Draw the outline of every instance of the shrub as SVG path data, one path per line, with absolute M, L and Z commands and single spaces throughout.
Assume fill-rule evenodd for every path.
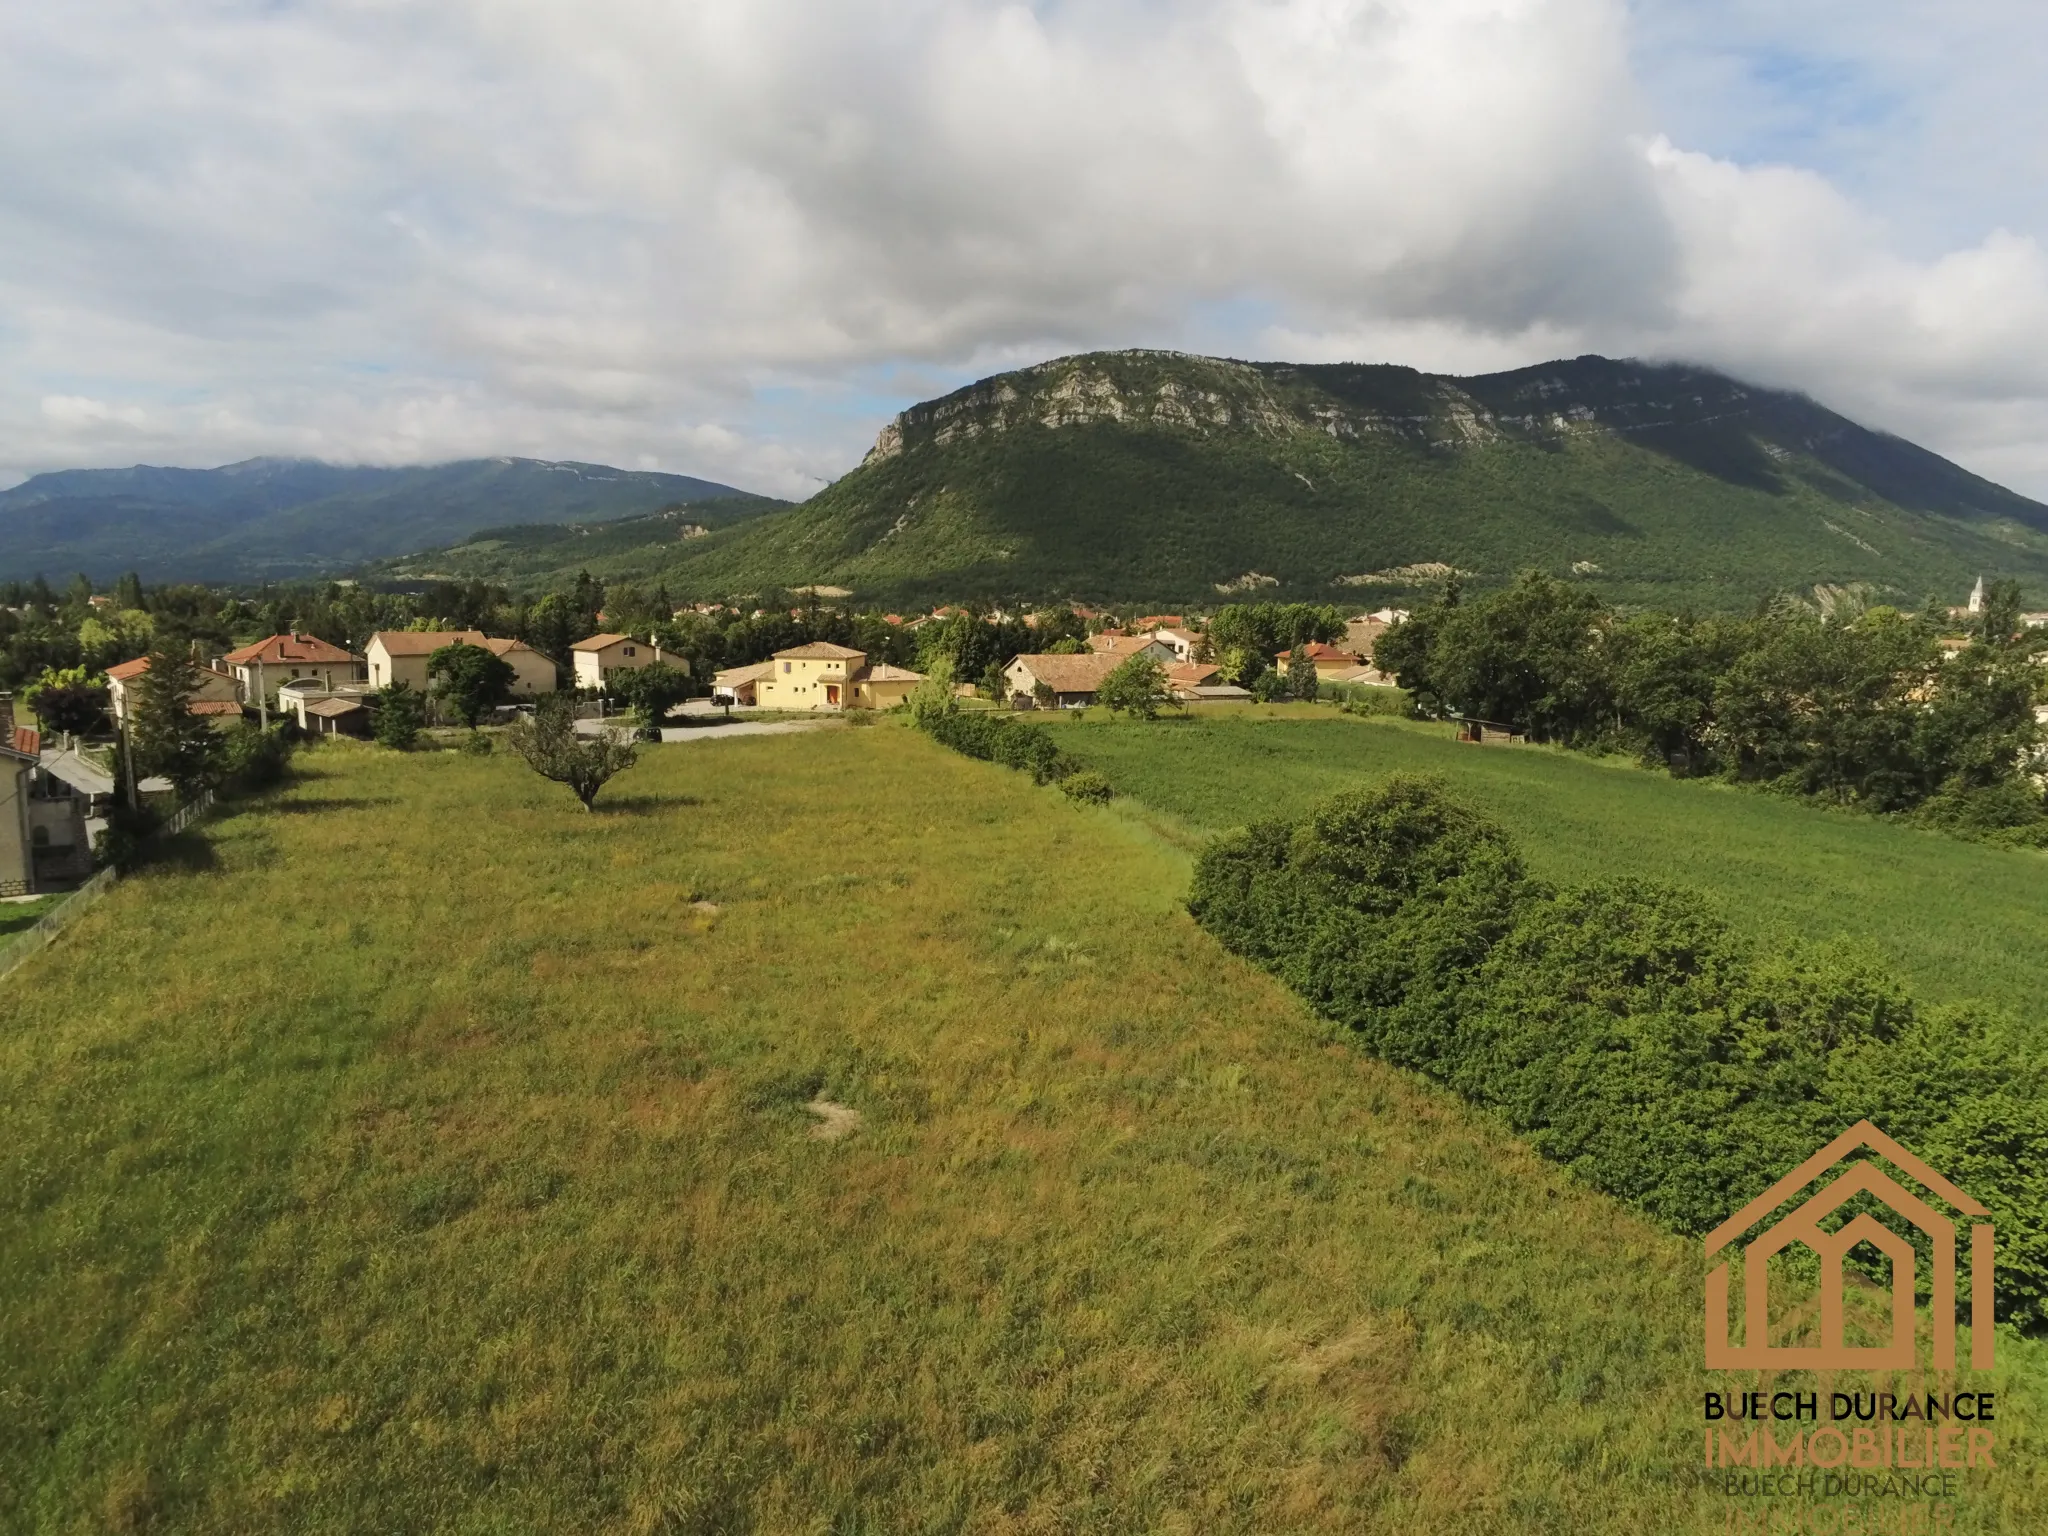
M 1108 780 L 1098 772 L 1086 770 L 1070 774 L 1058 781 L 1061 792 L 1071 799 L 1083 803 L 1105 803 L 1113 797 L 1114 792 Z
M 1680 1233 L 1702 1233 L 1846 1126 L 1866 1117 L 1917 1148 L 1993 1206 L 2000 1233 L 2001 1307 L 2021 1322 L 2048 1322 L 2048 1060 L 2009 1023 L 1976 1010 L 1921 1010 L 1875 957 L 1840 948 L 1757 951 L 1692 894 L 1634 881 L 1556 890 L 1527 876 L 1507 834 L 1431 780 L 1400 776 L 1325 802 L 1299 823 L 1263 822 L 1212 843 L 1198 863 L 1189 910 L 1230 948 L 1262 965 L 1388 1060 L 1424 1071 L 1499 1113 L 1542 1152 Z
M 294 746 L 293 725 L 281 719 L 265 729 L 245 722 L 222 734 L 223 787 L 235 792 L 252 792 L 280 782 L 286 775 Z
M 467 756 L 489 756 L 493 750 L 491 739 L 480 730 L 472 728 L 460 743 L 458 750 Z

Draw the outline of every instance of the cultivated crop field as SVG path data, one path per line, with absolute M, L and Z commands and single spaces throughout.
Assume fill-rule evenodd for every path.
M 1367 1058 L 1192 924 L 1181 834 L 1130 808 L 1093 809 L 891 725 L 653 749 L 588 814 L 512 760 L 331 745 L 304 755 L 293 787 L 220 818 L 114 893 L 14 976 L 0 1006 L 0 1530 L 857 1532 L 1720 1531 L 1726 1508 L 1686 1482 L 1700 1454 L 1697 1253 L 1581 1187 L 1447 1094 Z M 1411 732 L 1339 722 L 1271 727 L 1272 768 L 1228 727 L 1074 730 L 1077 750 L 1165 805 L 1174 754 L 1228 748 L 1172 809 L 1202 824 L 1314 794 L 1316 737 L 1439 751 Z M 2020 1531 L 2048 1523 L 2039 1441 L 2048 1377 L 2039 1343 L 2004 1338 L 1997 1388 L 2010 1468 L 1957 1528 Z M 1654 778 L 1577 764 L 1628 804 Z M 1542 808 L 1545 782 L 1502 768 L 1499 794 Z M 1767 818 L 1781 809 L 1749 797 L 1707 797 Z
M 1296 817 L 1334 790 L 1395 771 L 1442 773 L 1457 792 L 1507 825 L 1538 877 L 1565 883 L 1625 875 L 1689 886 L 1711 895 L 1736 926 L 1766 940 L 1849 938 L 1870 945 L 1926 999 L 1983 998 L 2048 1027 L 2048 992 L 2041 961 L 2048 953 L 2048 854 L 1987 848 L 1936 833 L 1716 783 L 1679 781 L 1617 759 L 1600 760 L 1549 748 L 1459 744 L 1448 727 L 1342 716 L 1325 707 L 1290 705 L 1144 723 L 1111 723 L 1102 712 L 1060 720 L 1062 744 L 1167 821 L 1163 830 L 1192 839 L 1268 816 Z

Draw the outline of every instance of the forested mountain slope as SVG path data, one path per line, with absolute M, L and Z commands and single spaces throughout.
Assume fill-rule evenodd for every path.
M 2048 509 L 1898 438 L 1864 429 L 1802 396 L 1756 388 L 1704 369 L 1587 357 L 1476 378 L 1440 377 L 1397 366 L 1257 364 L 1157 352 L 1075 355 L 993 377 L 900 414 L 861 466 L 800 506 L 696 541 L 607 550 L 611 572 L 665 580 L 673 593 L 716 597 L 820 582 L 884 602 L 970 595 L 1197 601 L 1231 591 L 1368 597 L 1412 589 L 1453 567 L 1489 581 L 1530 566 L 1592 578 L 1623 599 L 1738 606 L 1780 589 L 1865 581 L 1904 601 L 1963 592 L 1981 571 L 2048 587 Z M 555 568 L 540 550 L 500 575 L 543 576 Z
M 49 472 L 0 493 L 0 577 L 61 576 L 80 570 L 104 582 L 131 568 L 149 579 L 262 580 L 334 571 L 366 560 L 465 540 L 492 526 L 608 520 L 674 506 L 718 502 L 693 518 L 701 526 L 718 526 L 777 504 L 695 477 L 572 463 L 502 457 L 406 468 L 331 465 L 308 460 L 261 458 L 208 470 L 151 467 Z

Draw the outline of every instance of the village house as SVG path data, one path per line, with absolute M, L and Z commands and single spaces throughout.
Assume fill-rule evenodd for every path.
M 305 734 L 368 736 L 373 722 L 368 702 L 375 691 L 367 682 L 340 682 L 330 688 L 316 678 L 303 678 L 287 682 L 278 690 L 278 713 L 294 722 Z
M 514 697 L 529 697 L 557 691 L 559 684 L 559 668 L 554 659 L 517 639 L 491 637 L 484 640 L 484 647 L 512 667 L 513 675 L 507 690 Z
M 1317 642 L 1303 648 L 1308 658 L 1314 666 L 1320 681 L 1336 681 L 1341 675 L 1356 672 L 1361 666 L 1360 658 L 1351 652 L 1323 642 Z M 1284 672 L 1289 663 L 1291 652 L 1283 651 L 1275 655 L 1274 666 Z
M 201 666 L 197 670 L 198 684 L 188 696 L 188 706 L 193 714 L 211 717 L 220 722 L 240 719 L 242 712 L 238 682 L 232 675 Z M 117 724 L 126 724 L 132 717 L 134 688 L 149 667 L 148 657 L 141 657 L 107 669 L 112 715 Z
M 1186 659 L 1176 653 L 1172 645 L 1151 635 L 1128 635 L 1107 631 L 1089 637 L 1090 653 L 1113 658 L 1113 663 L 1119 663 L 1134 656 L 1147 656 L 1164 666 Z
M 1195 653 L 1200 644 L 1200 637 L 1186 628 L 1177 626 L 1162 626 L 1149 630 L 1150 638 L 1166 646 L 1172 651 L 1176 662 L 1184 664 L 1192 662 Z
M 12 695 L 0 695 L 0 794 L 10 802 L 0 813 L 0 895 L 17 896 L 72 885 L 92 874 L 94 861 L 86 829 L 87 800 L 67 782 L 43 771 L 41 734 L 36 730 L 14 726 Z
M 904 703 L 924 675 L 887 664 L 869 665 L 866 652 L 826 642 L 815 642 L 777 652 L 769 662 L 720 673 L 715 683 L 737 702 L 749 702 L 763 708 L 810 711 L 854 709 L 886 709 Z
M 428 687 L 427 661 L 434 651 L 457 644 L 485 645 L 487 638 L 480 630 L 433 632 L 401 631 L 380 631 L 372 634 L 364 648 L 369 684 L 376 690 L 403 683 L 423 693 Z
M 665 664 L 686 675 L 691 671 L 687 656 L 664 651 L 657 645 L 622 634 L 606 633 L 590 636 L 572 646 L 575 686 L 582 689 L 604 690 L 616 674 L 638 670 L 657 664 Z
M 422 692 L 429 688 L 428 663 L 434 651 L 460 644 L 472 645 L 491 652 L 513 668 L 513 678 L 507 690 L 518 698 L 553 692 L 560 686 L 556 661 L 517 639 L 490 637 L 478 630 L 437 632 L 381 631 L 372 635 L 364 650 L 370 688 L 383 689 L 401 681 Z M 342 692 L 340 680 L 329 685 L 330 692 Z
M 277 693 L 282 684 L 305 677 L 315 679 L 331 689 L 338 682 L 356 681 L 364 675 L 362 659 L 343 648 L 315 637 L 296 634 L 274 635 L 227 653 L 222 662 L 237 680 L 241 701 L 267 711 L 277 707 Z
M 1012 700 L 1021 698 L 1050 708 L 1083 708 L 1093 703 L 1101 683 L 1125 658 L 1105 649 L 1081 655 L 1025 654 L 1013 658 L 1002 671 Z M 1050 693 L 1050 701 L 1040 697 L 1041 686 Z

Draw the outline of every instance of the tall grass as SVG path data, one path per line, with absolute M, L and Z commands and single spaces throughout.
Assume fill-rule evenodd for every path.
M 0 1529 L 846 1532 L 1718 1531 L 1725 1509 L 1686 1481 L 1699 1453 L 1699 1282 L 1694 1252 L 1578 1187 L 1451 1098 L 1357 1054 L 1264 977 L 1225 955 L 1180 910 L 1187 858 L 1140 826 L 892 727 L 649 750 L 592 815 L 509 759 L 321 747 L 289 792 L 235 810 L 112 894 L 0 996 Z M 2018 1457 L 1960 1528 L 2025 1529 L 2048 1512 L 2039 1465 Z M 1999 1417 L 2020 1435 L 2041 1421 L 2037 1351 L 2018 1341 L 2006 1352 Z M 820 1093 L 865 1117 L 847 1140 L 814 1140 L 803 1105 Z

